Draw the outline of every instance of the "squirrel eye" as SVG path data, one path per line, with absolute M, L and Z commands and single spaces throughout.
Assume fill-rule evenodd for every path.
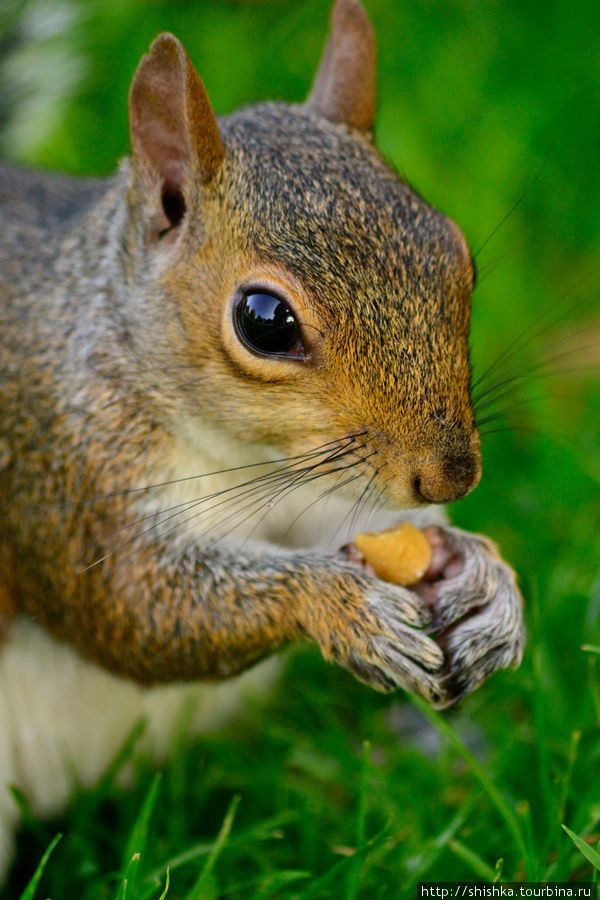
M 298 357 L 303 359 L 304 353 L 298 322 L 289 307 L 277 296 L 259 290 L 250 290 L 243 293 L 237 304 L 234 314 L 234 323 L 238 336 L 250 349 L 261 354 Z

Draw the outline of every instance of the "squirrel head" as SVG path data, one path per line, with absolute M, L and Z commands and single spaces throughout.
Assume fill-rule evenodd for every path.
M 393 505 L 404 507 L 457 500 L 474 487 L 481 474 L 479 440 L 471 405 L 468 342 L 473 266 L 466 242 L 457 225 L 427 203 L 379 156 L 371 135 L 375 107 L 375 44 L 369 20 L 358 0 L 337 0 L 333 10 L 330 35 L 306 104 L 269 103 L 244 109 L 217 122 L 203 85 L 179 41 L 168 33 L 158 37 L 137 70 L 129 97 L 133 154 L 129 190 L 130 221 L 128 277 L 144 294 L 156 317 L 157 346 L 167 336 L 174 363 L 185 367 L 185 389 L 171 399 L 176 410 L 216 423 L 244 443 L 272 445 L 292 455 L 350 436 L 366 476 L 372 479 Z

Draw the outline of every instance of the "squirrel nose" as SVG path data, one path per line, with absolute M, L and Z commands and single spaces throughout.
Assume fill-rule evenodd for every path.
M 413 479 L 413 489 L 418 500 L 439 504 L 452 502 L 460 499 L 476 486 L 481 474 L 480 458 L 475 454 L 470 452 L 465 452 L 454 455 L 448 455 L 432 460 L 428 460 L 417 467 Z

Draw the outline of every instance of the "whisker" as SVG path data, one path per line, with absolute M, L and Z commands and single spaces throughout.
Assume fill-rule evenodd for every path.
M 483 390 L 473 398 L 473 406 L 475 410 L 479 411 L 496 402 L 508 394 L 513 392 L 518 382 L 530 382 L 534 376 L 546 380 L 553 377 L 569 374 L 568 370 L 563 367 L 554 371 L 552 367 L 561 360 L 573 358 L 575 354 L 579 355 L 585 351 L 594 350 L 600 347 L 600 343 L 596 343 L 574 346 L 564 349 L 560 349 L 566 342 L 570 342 L 579 335 L 595 334 L 598 326 L 590 326 L 549 341 L 535 353 L 530 362 L 517 372 L 503 377 Z M 581 366 L 573 366 L 573 372 L 581 372 Z M 551 353 L 555 348 L 559 348 L 559 352 Z
M 472 385 L 472 390 L 483 383 L 495 371 L 503 364 L 513 359 L 520 350 L 535 328 L 543 319 L 546 314 L 545 310 L 543 313 L 527 325 L 517 337 L 496 359 L 485 372 L 474 381 Z M 538 338 L 549 330 L 557 327 L 563 317 L 562 316 L 557 319 L 549 323 L 536 334 Z M 482 398 L 486 396 L 490 389 L 488 388 L 475 395 L 473 399 L 474 404 L 477 404 Z
M 383 466 L 379 466 L 372 474 L 367 484 L 355 502 L 352 507 L 344 517 L 338 529 L 341 530 L 349 516 L 351 516 L 348 526 L 348 530 L 349 540 L 352 540 L 356 527 L 356 523 L 358 519 L 365 501 L 373 487 L 374 482 Z
M 474 257 L 477 257 L 491 241 L 533 188 L 543 173 L 547 160 L 544 160 L 538 171 L 533 177 L 521 194 L 513 204 L 507 213 L 503 217 L 484 241 L 473 254 Z
M 249 540 L 251 536 L 264 519 L 270 510 L 280 503 L 285 496 L 297 489 L 327 475 L 335 474 L 335 472 L 345 472 L 353 468 L 358 465 L 362 465 L 369 456 L 373 455 L 375 452 L 350 464 L 323 472 L 318 472 L 310 477 L 299 483 L 288 486 L 274 504 L 270 500 L 266 505 L 269 507 L 244 540 Z M 281 547 L 285 538 L 289 533 L 292 527 L 304 513 L 318 502 L 324 497 L 328 496 L 336 490 L 361 477 L 361 472 L 348 480 L 334 485 L 324 492 L 320 494 L 297 515 L 288 526 L 280 542 Z
M 208 507 L 206 511 L 213 510 L 231 501 L 260 490 L 266 485 L 282 480 L 291 472 L 299 471 L 296 465 L 291 465 L 264 474 L 249 480 L 195 499 L 184 501 L 156 512 L 150 513 L 142 517 L 124 524 L 112 531 L 105 534 L 103 538 L 107 539 L 123 531 L 137 527 L 152 519 L 169 514 L 159 521 L 155 521 L 151 527 L 139 532 L 115 550 L 117 552 L 138 538 L 163 525 L 180 515 L 199 506 L 221 497 L 220 501 Z M 308 459 L 313 459 L 325 451 L 307 454 Z M 92 545 L 88 544 L 81 548 L 83 552 Z M 179 483 L 180 479 L 173 482 L 166 482 L 167 485 Z M 248 467 L 241 465 L 240 470 Z M 345 447 L 342 452 L 347 452 Z M 305 471 L 306 467 L 300 470 Z
M 548 314 L 548 310 L 545 310 L 526 326 L 517 337 L 471 385 L 472 392 L 486 381 L 500 366 L 513 360 L 518 353 L 522 351 L 524 344 L 532 336 L 539 341 L 544 335 L 556 333 L 561 325 L 571 320 L 577 310 L 580 314 L 593 301 L 597 298 L 597 290 L 589 292 L 572 303 L 558 315 L 554 317 L 542 327 L 538 328 Z M 555 345 L 548 344 L 536 351 L 537 357 L 541 356 Z M 475 395 L 473 403 L 477 403 L 488 391 L 484 390 L 480 395 Z M 574 333 L 570 331 L 569 335 L 559 338 L 558 343 L 571 338 Z M 580 333 L 596 329 L 592 328 L 581 329 Z
M 371 520 L 380 510 L 385 504 L 386 500 L 383 488 L 379 487 L 376 491 L 377 495 L 373 501 L 370 511 L 365 522 L 365 531 L 369 530 Z
M 304 454 L 230 467 L 196 475 L 191 475 L 133 488 L 69 500 L 53 503 L 38 503 L 32 508 L 69 509 L 73 507 L 81 507 L 105 501 L 121 498 L 127 496 L 198 480 L 266 466 L 279 466 L 283 463 L 294 463 L 300 460 L 312 460 L 321 455 L 330 453 L 331 446 L 343 442 L 347 448 L 356 440 L 365 435 L 366 431 L 349 434 L 344 438 L 330 441 Z M 271 477 L 274 473 L 268 472 L 263 475 L 257 476 L 257 480 Z M 124 526 L 117 528 L 115 533 L 126 527 L 132 527 L 136 522 L 131 522 Z M 224 492 L 236 489 L 242 485 L 238 485 L 223 490 Z M 276 472 L 282 472 L 293 466 L 279 468 Z M 0 518 L 7 518 L 12 514 L 8 512 L 3 514 Z M 242 484 L 252 484 L 251 480 Z M 137 521 L 142 522 L 149 516 Z M 207 499 L 214 495 L 207 495 Z M 192 501 L 185 501 L 183 505 Z
M 295 480 L 319 467 L 355 452 L 357 448 L 352 446 L 363 431 L 327 443 L 314 450 L 286 458 L 296 463 L 261 475 L 257 477 L 198 499 L 187 501 L 148 515 L 120 527 L 104 537 L 110 537 L 123 530 L 143 524 L 152 518 L 157 519 L 151 526 L 138 531 L 125 541 L 85 566 L 81 567 L 69 577 L 54 587 L 49 594 L 65 585 L 72 579 L 80 576 L 119 554 L 128 547 L 134 547 L 124 558 L 126 559 L 135 552 L 134 544 L 147 534 L 174 519 L 179 519 L 173 526 L 161 533 L 166 536 L 180 529 L 192 520 L 208 513 L 214 513 L 217 508 L 231 502 L 238 502 L 246 497 L 258 494 L 260 495 L 245 506 L 257 505 L 269 494 L 273 486 L 291 477 Z M 257 465 L 274 465 L 274 462 L 263 462 L 224 469 L 215 474 L 225 473 L 253 468 Z M 181 516 L 190 510 L 217 499 L 219 500 L 199 512 L 181 521 Z M 192 476 L 163 483 L 155 486 L 166 486 L 205 476 Z M 297 466 L 297 460 L 309 461 L 312 465 Z M 144 489 L 132 489 L 132 493 Z M 87 544 L 83 551 L 92 545 Z
M 180 515 L 213 499 L 219 498 L 217 502 L 186 518 L 178 521 L 165 531 L 161 532 L 163 537 L 167 537 L 179 530 L 187 524 L 208 513 L 212 513 L 229 503 L 262 491 L 259 498 L 242 507 L 242 511 L 252 505 L 256 503 L 269 494 L 271 482 L 279 482 L 286 479 L 289 474 L 304 473 L 329 461 L 332 455 L 310 467 L 304 467 L 300 470 L 291 467 L 261 476 L 246 483 L 229 488 L 190 502 L 186 508 L 167 516 L 146 529 L 139 532 L 115 550 L 116 553 L 153 530 L 159 528 Z M 222 521 L 228 521 L 232 516 L 237 515 L 240 510 L 236 510 Z M 345 448 L 339 455 L 346 455 L 349 451 Z M 158 516 L 162 515 L 162 511 L 154 515 Z
M 274 501 L 271 491 L 265 491 L 260 496 L 249 503 L 235 509 L 224 519 L 219 520 L 220 526 L 232 520 L 237 520 L 231 529 L 219 535 L 215 540 L 221 540 L 229 535 L 262 510 L 266 510 L 245 540 L 249 539 L 250 535 L 254 532 L 271 510 L 275 508 L 283 498 L 286 495 L 296 488 L 309 483 L 317 478 L 342 470 L 347 467 L 344 466 L 327 470 L 308 477 L 304 474 L 304 479 L 297 478 L 286 484 L 278 491 L 279 498 Z M 239 515 L 249 508 L 250 512 L 240 522 Z M 207 534 L 207 527 L 196 539 L 203 537 Z
M 334 492 L 330 492 L 323 500 L 321 504 L 320 511 L 320 516 L 319 533 L 322 534 L 326 514 L 329 507 L 330 498 L 334 496 Z M 339 481 L 343 476 L 343 471 L 341 471 L 338 476 L 335 483 L 339 482 Z
M 522 245 L 506 251 L 501 255 L 493 259 L 482 265 L 478 263 L 477 270 L 477 276 L 476 289 L 479 289 L 483 283 L 495 273 L 503 264 L 519 255 L 523 250 Z
M 511 414 L 521 409 L 525 408 L 529 405 L 529 401 L 525 401 L 510 407 L 505 407 L 491 413 L 479 420 L 477 420 L 477 427 L 481 434 L 482 433 L 481 428 L 491 422 L 501 420 Z
M 511 423 L 503 426 L 499 426 L 495 428 L 486 430 L 481 433 L 482 437 L 487 437 L 494 434 L 502 432 L 519 432 L 529 434 L 535 433 L 533 426 L 522 423 Z
M 474 409 L 477 414 L 490 407 L 507 397 L 514 396 L 517 388 L 518 384 L 525 382 L 529 384 L 531 375 L 536 374 L 533 372 L 522 372 L 506 378 L 495 386 L 496 394 L 490 394 L 484 401 L 474 405 Z M 480 421 L 478 414 L 477 421 Z
M 341 439 L 333 440 L 322 444 L 305 454 L 297 454 L 292 456 L 229 467 L 195 475 L 191 475 L 132 488 L 128 488 L 121 491 L 116 491 L 71 501 L 65 501 L 63 505 L 67 506 L 92 503 L 157 489 L 201 479 L 218 476 L 260 467 L 279 465 L 283 463 L 293 463 L 297 461 L 311 459 L 323 454 L 329 453 L 332 446 L 343 442 L 347 446 L 357 439 L 365 435 L 365 430 L 348 435 Z
M 337 482 L 322 492 L 298 514 L 294 518 L 284 533 L 279 545 L 280 550 L 287 535 L 293 526 L 305 513 L 322 500 L 330 496 L 338 490 L 346 486 L 363 477 L 363 473 L 360 472 L 341 482 Z M 371 456 L 376 454 L 376 450 L 372 453 L 362 459 L 357 461 L 349 466 L 345 467 L 342 471 L 346 471 L 355 465 L 359 465 L 366 461 Z M 339 532 L 341 526 L 338 526 L 335 533 Z M 332 535 L 329 544 L 334 539 Z

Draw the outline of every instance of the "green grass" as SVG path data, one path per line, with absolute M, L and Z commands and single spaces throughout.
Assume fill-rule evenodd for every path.
M 188 747 L 182 742 L 160 777 L 143 770 L 134 790 L 106 789 L 77 797 L 65 818 L 47 827 L 46 841 L 59 829 L 64 836 L 47 865 L 40 897 L 159 898 L 169 878 L 168 897 L 278 898 L 412 896 L 418 879 L 493 878 L 498 870 L 503 880 L 590 878 L 594 861 L 600 782 L 597 762 L 600 745 L 595 716 L 585 703 L 556 720 L 552 698 L 534 686 L 535 671 L 529 658 L 519 673 L 499 675 L 455 713 L 441 715 L 397 697 L 372 696 L 343 672 L 323 667 L 315 653 L 297 653 L 290 660 L 287 674 L 266 708 L 257 708 L 228 732 Z M 23 835 L 20 860 L 10 898 L 45 849 L 43 836 Z M 560 826 L 564 822 L 587 842 L 575 845 Z M 589 688 L 583 659 L 580 692 Z
M 460 222 L 477 254 L 481 282 L 474 297 L 473 350 L 476 373 L 484 370 L 532 322 L 532 335 L 500 369 L 500 376 L 523 374 L 522 389 L 498 402 L 510 427 L 485 437 L 484 478 L 476 492 L 452 510 L 458 525 L 494 536 L 521 576 L 529 640 L 521 669 L 496 675 L 457 709 L 440 715 L 403 696 L 379 696 L 322 660 L 310 647 L 294 651 L 272 696 L 219 734 L 196 743 L 180 740 L 159 778 L 140 758 L 138 780 L 131 790 L 117 788 L 118 769 L 136 753 L 136 733 L 96 791 L 78 795 L 61 821 L 41 823 L 26 814 L 17 863 L 1 900 L 23 897 L 94 900 L 320 898 L 343 900 L 414 897 L 418 879 L 589 880 L 598 869 L 600 829 L 600 415 L 597 337 L 587 332 L 591 322 L 600 322 L 600 212 L 597 155 L 600 108 L 594 38 L 600 24 L 600 10 L 585 3 L 444 0 L 427 6 L 415 0 L 367 2 L 380 39 L 378 140 L 384 151 L 426 196 Z M 36 107 L 9 97 L 3 151 L 23 160 L 75 171 L 105 173 L 127 149 L 126 89 L 136 62 L 157 31 L 168 28 L 183 36 L 220 113 L 264 96 L 301 100 L 308 87 L 326 26 L 328 3 L 312 0 L 287 7 L 274 2 L 75 3 L 75 23 L 30 49 L 30 78 L 37 96 L 50 77 L 52 54 L 64 49 L 80 66 L 55 107 L 47 100 L 38 127 L 19 132 L 9 123 L 33 116 Z M 557 372 L 549 360 L 563 353 L 569 334 L 578 350 L 565 357 L 565 369 L 575 368 L 588 344 L 597 360 L 573 373 Z M 49 858 L 41 859 L 58 832 L 64 835 Z M 40 862 L 40 882 L 24 892 Z M 529 370 L 539 357 L 546 361 L 541 372 Z

